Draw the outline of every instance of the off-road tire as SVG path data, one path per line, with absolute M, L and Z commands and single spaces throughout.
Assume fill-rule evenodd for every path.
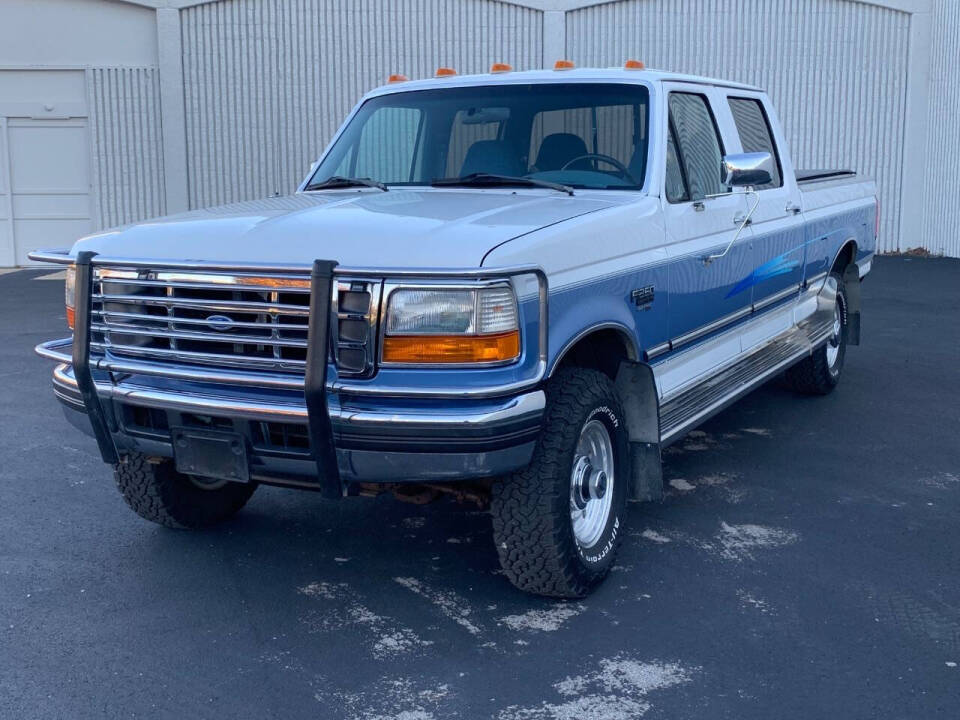
M 177 472 L 170 460 L 155 462 L 138 453 L 130 453 L 121 458 L 120 462 L 114 465 L 114 474 L 117 485 L 126 503 L 141 517 L 167 527 L 185 529 L 197 529 L 212 526 L 232 516 L 244 506 L 258 486 L 254 483 L 228 482 L 206 488 L 186 475 Z
M 797 392 L 814 395 L 827 395 L 837 386 L 843 369 L 848 335 L 848 308 L 843 277 L 835 272 L 831 272 L 830 277 L 834 278 L 837 284 L 837 301 L 840 307 L 841 330 L 839 336 L 838 352 L 832 366 L 828 358 L 829 342 L 819 348 L 806 358 L 788 369 L 784 374 L 784 379 L 788 387 Z
M 519 589 L 541 595 L 568 598 L 583 597 L 605 577 L 613 563 L 616 550 L 624 532 L 629 478 L 629 454 L 625 418 L 614 385 L 607 376 L 595 370 L 571 368 L 561 371 L 548 382 L 544 424 L 530 465 L 494 483 L 491 501 L 493 534 L 501 565 L 508 579 Z M 612 441 L 615 475 L 613 500 L 605 528 L 597 541 L 589 548 L 583 548 L 575 537 L 571 515 L 571 474 L 580 433 L 587 421 L 596 418 L 603 422 Z

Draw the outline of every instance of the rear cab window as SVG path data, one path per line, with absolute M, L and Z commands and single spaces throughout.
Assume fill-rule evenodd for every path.
M 770 183 L 756 187 L 757 191 L 776 188 L 783 186 L 781 162 L 767 114 L 761 101 L 755 98 L 737 97 L 729 97 L 728 102 L 740 140 L 743 152 L 769 152 L 774 160 L 774 171 Z

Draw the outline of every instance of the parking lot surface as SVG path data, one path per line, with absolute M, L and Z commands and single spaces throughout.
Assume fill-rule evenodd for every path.
M 771 383 L 715 418 L 665 453 L 668 493 L 663 502 L 633 505 L 617 566 L 595 595 L 565 604 L 520 594 L 500 575 L 487 515 L 447 502 L 415 507 L 386 497 L 332 502 L 311 493 L 263 487 L 234 521 L 207 532 L 173 531 L 149 524 L 127 510 L 92 442 L 66 423 L 49 388 L 50 364 L 31 355 L 36 342 L 65 334 L 62 283 L 47 270 L 0 274 L 0 435 L 0 718 L 163 717 L 429 719 L 650 718 L 958 718 L 960 706 L 960 261 L 881 258 L 864 286 L 863 346 L 848 350 L 844 377 L 837 391 L 827 398 L 800 397 Z

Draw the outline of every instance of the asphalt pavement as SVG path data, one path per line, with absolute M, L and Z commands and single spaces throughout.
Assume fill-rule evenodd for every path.
M 313 493 L 263 487 L 235 519 L 209 532 L 172 531 L 143 521 L 126 508 L 92 442 L 65 422 L 49 388 L 50 364 L 31 354 L 36 342 L 65 335 L 62 282 L 45 270 L 0 274 L 0 629 L 0 718 L 338 718 L 422 720 L 453 718 L 539 719 L 958 718 L 960 708 L 960 260 L 880 258 L 863 287 L 863 345 L 848 350 L 842 383 L 829 398 L 801 397 L 770 383 L 712 420 L 666 453 L 667 497 L 660 503 L 632 505 L 618 563 L 604 585 L 584 601 L 563 603 L 520 594 L 500 573 L 486 514 L 447 502 L 415 507 L 387 497 L 328 501 Z

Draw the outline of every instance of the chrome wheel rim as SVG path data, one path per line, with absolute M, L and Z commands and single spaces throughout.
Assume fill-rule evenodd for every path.
M 839 299 L 835 306 L 832 333 L 826 348 L 826 357 L 829 367 L 833 368 L 837 361 L 839 354 L 842 330 L 842 309 Z
M 615 477 L 613 444 L 606 426 L 601 420 L 591 419 L 582 428 L 575 453 L 571 475 L 570 510 L 574 534 L 578 543 L 585 548 L 591 547 L 599 541 L 607 525 L 612 507 Z

